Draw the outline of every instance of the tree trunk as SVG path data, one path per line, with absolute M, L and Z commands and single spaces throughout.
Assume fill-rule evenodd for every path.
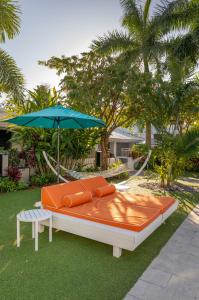
M 150 149 L 151 147 L 151 123 L 150 122 L 146 122 L 146 136 L 145 140 L 146 144 Z
M 101 162 L 101 166 L 102 170 L 106 170 L 108 169 L 108 165 L 109 151 L 108 152 L 109 148 L 108 146 L 109 142 L 109 135 L 107 133 L 103 133 L 105 134 L 102 134 L 101 139 L 101 149 L 102 153 Z
M 145 142 L 148 147 L 151 148 L 151 123 L 147 121 L 146 122 L 146 133 Z M 145 73 L 149 73 L 149 66 L 148 61 L 146 57 L 143 58 L 144 62 L 144 71 Z
M 149 66 L 148 61 L 146 57 L 143 58 L 144 62 L 144 73 L 149 73 Z
M 160 186 L 161 188 L 165 188 L 165 180 L 162 176 L 160 179 Z

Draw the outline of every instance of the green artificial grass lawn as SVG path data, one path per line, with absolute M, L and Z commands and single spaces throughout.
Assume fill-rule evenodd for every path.
M 118 259 L 112 256 L 112 247 L 108 245 L 60 231 L 53 231 L 53 243 L 48 243 L 48 230 L 40 234 L 39 239 L 39 252 L 34 252 L 34 242 L 31 237 L 31 223 L 21 223 L 21 230 L 22 240 L 20 249 L 16 247 L 16 215 L 20 210 L 32 208 L 34 203 L 40 199 L 40 188 L 24 191 L 4 194 L 0 194 L 0 299 L 26 300 L 39 299 L 72 299 L 91 300 L 122 299 L 154 258 L 157 256 L 160 250 L 184 219 L 196 203 L 197 199 L 196 193 L 176 193 L 175 197 L 182 201 L 183 199 L 183 205 L 157 230 L 143 243 L 133 252 L 123 250 L 122 256 Z

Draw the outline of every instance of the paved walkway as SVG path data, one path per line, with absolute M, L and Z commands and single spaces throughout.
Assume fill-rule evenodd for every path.
M 199 204 L 178 229 L 161 251 L 157 258 L 153 261 L 124 299 L 125 300 L 199 300 Z

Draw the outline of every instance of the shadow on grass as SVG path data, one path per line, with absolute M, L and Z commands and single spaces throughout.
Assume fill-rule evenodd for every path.
M 182 209 L 186 212 L 189 213 L 197 204 L 199 200 L 198 197 L 198 192 L 182 191 L 184 192 L 175 191 L 177 192 L 172 192 L 170 193 L 173 197 L 179 201 L 179 204 Z

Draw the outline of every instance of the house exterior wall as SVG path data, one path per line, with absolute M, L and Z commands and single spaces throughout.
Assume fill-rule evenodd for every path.
M 113 156 L 114 156 L 114 143 L 116 142 L 111 141 L 110 143 L 109 141 L 109 145 L 110 155 Z
M 109 144 L 109 146 L 111 157 L 113 157 L 115 152 L 114 149 L 114 143 L 116 143 L 116 157 L 126 156 L 126 154 L 125 156 L 123 152 L 122 154 L 122 150 L 123 148 L 130 149 L 132 148 L 133 143 L 127 142 L 117 142 L 111 141 Z
M 130 148 L 131 149 L 133 143 L 125 142 L 117 142 L 117 146 L 116 150 L 117 148 L 116 152 L 117 156 L 123 156 L 122 149 L 123 148 Z

